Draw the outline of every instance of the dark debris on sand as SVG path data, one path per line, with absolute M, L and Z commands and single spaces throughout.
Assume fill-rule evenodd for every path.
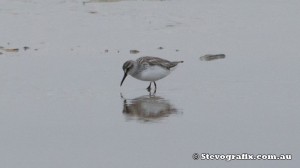
M 218 59 L 224 59 L 225 58 L 225 54 L 207 54 L 205 55 L 200 57 L 200 60 L 203 61 L 210 61 Z
M 141 51 L 138 50 L 130 50 L 130 54 L 137 54 Z

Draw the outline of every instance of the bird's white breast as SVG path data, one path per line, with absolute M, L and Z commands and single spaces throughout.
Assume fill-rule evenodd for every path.
M 140 80 L 147 81 L 156 81 L 165 77 L 170 74 L 170 70 L 163 68 L 159 66 L 149 66 L 149 67 L 142 71 L 140 73 L 135 76 L 132 76 Z

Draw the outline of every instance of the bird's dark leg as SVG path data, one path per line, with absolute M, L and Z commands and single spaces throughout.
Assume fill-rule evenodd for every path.
M 146 88 L 150 93 L 151 89 L 151 83 L 153 82 L 150 82 L 150 85 Z
M 157 86 L 156 85 L 155 81 L 152 83 L 154 83 L 155 89 L 154 93 L 156 93 Z

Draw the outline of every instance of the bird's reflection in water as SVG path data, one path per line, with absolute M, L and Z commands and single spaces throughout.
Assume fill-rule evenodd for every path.
M 178 109 L 176 109 L 173 105 L 169 103 L 169 101 L 163 98 L 158 96 L 152 95 L 141 96 L 133 99 L 125 99 L 121 94 L 121 98 L 124 100 L 123 109 L 123 113 L 126 117 L 127 120 L 136 120 L 144 122 L 154 122 L 159 121 L 173 114 L 177 114 L 178 113 Z

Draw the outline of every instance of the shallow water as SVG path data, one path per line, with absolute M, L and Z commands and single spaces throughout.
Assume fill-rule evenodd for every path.
M 119 2 L 123 0 L 90 0 L 85 3 L 89 3 L 102 2 Z
M 79 168 L 84 167 L 248 167 L 297 167 L 299 151 L 299 110 L 300 88 L 298 47 L 299 41 L 298 9 L 296 3 L 250 1 L 248 2 L 231 1 L 235 3 L 203 1 L 174 1 L 152 2 L 92 3 L 82 5 L 80 1 L 45 1 L 36 3 L 32 1 L 7 1 L 2 1 L 0 13 L 2 20 L 0 28 L 0 45 L 4 48 L 19 48 L 18 52 L 4 52 L 0 57 L 0 148 L 0 167 L 18 168 L 63 167 Z M 149 95 L 146 88 L 149 84 L 130 77 L 119 87 L 123 73 L 121 67 L 126 60 L 135 59 L 142 55 L 158 56 L 172 61 L 181 60 L 185 61 L 167 77 L 157 82 L 157 93 Z M 229 153 L 272 154 L 293 154 L 293 161 L 272 161 L 262 160 L 256 161 L 192 160 L 192 154 L 196 152 L 200 153 L 225 154 Z M 211 53 L 224 53 L 227 58 L 210 61 L 200 61 L 199 57 Z M 129 53 L 132 49 L 140 51 L 136 54 Z M 28 50 L 23 50 L 23 46 L 29 46 Z
M 126 99 L 122 97 L 123 101 L 123 113 L 126 118 L 126 120 L 138 120 L 144 122 L 157 122 L 162 120 L 172 115 L 172 114 L 176 114 L 178 113 L 178 109 L 173 106 L 169 101 L 161 97 L 154 94 L 150 94 L 148 95 L 142 96 L 132 99 Z

